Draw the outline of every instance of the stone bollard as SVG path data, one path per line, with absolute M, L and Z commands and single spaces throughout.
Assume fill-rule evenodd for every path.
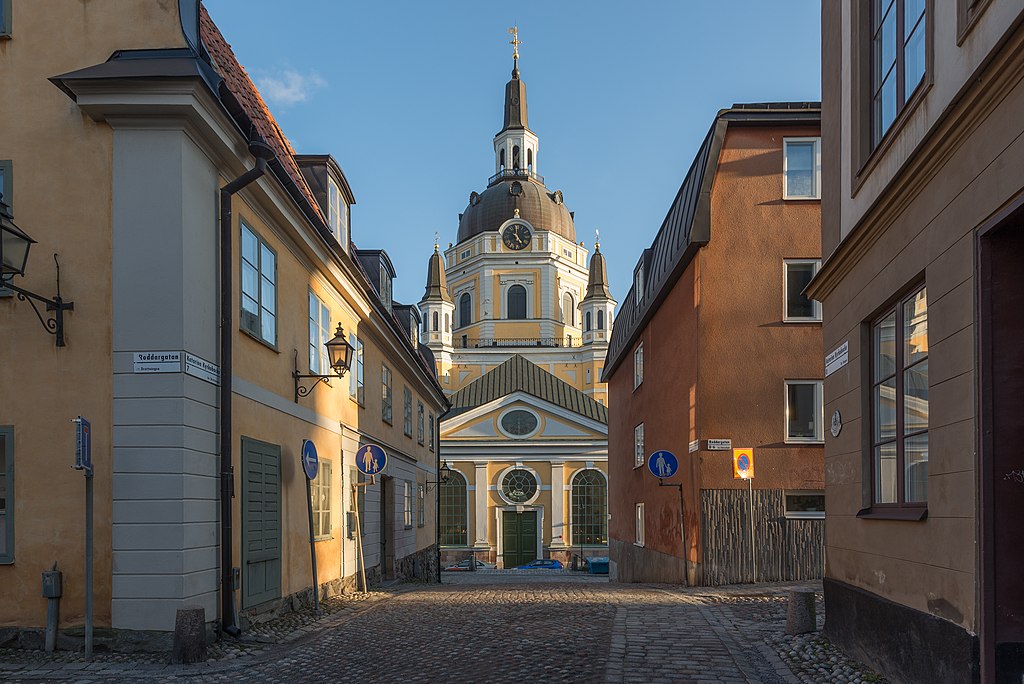
M 812 632 L 816 630 L 815 592 L 806 590 L 795 590 L 788 593 L 788 601 L 786 635 L 794 635 Z
M 172 663 L 194 663 L 206 661 L 207 646 L 205 624 L 205 610 L 201 607 L 185 607 L 177 610 L 173 642 Z

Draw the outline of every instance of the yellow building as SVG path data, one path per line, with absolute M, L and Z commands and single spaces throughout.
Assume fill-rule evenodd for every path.
M 383 251 L 356 251 L 351 243 L 349 207 L 355 200 L 340 167 L 329 155 L 297 156 L 218 29 L 196 0 L 98 2 L 13 0 L 0 55 L 6 87 L 19 97 L 0 100 L 0 164 L 4 193 L 17 225 L 36 240 L 24 274 L 4 273 L 5 283 L 50 296 L 54 291 L 54 253 L 59 254 L 61 294 L 75 306 L 64 318 L 65 347 L 50 342 L 26 303 L 12 296 L 0 298 L 0 336 L 5 342 L 0 381 L 5 397 L 0 416 L 0 627 L 40 627 L 47 617 L 38 574 L 56 563 L 64 574 L 61 625 L 82 625 L 84 601 L 83 478 L 72 466 L 75 417 L 91 420 L 95 494 L 95 624 L 116 629 L 171 631 L 178 607 L 202 606 L 208 622 L 233 632 L 248 613 L 287 606 L 291 596 L 311 597 L 310 534 L 314 536 L 319 582 L 327 592 L 355 586 L 359 537 L 370 577 L 432 577 L 436 570 L 434 505 L 427 505 L 427 484 L 437 479 L 436 421 L 448 407 L 428 350 L 417 343 L 418 310 L 391 301 L 393 269 Z M 389 466 L 371 486 L 355 474 L 355 453 L 372 442 L 389 452 Z M 320 382 L 335 373 L 325 345 L 340 328 L 354 350 L 347 375 Z M 308 522 L 306 477 L 299 460 L 305 439 L 315 443 L 321 467 L 312 483 L 313 530 Z M 363 530 L 356 533 L 353 491 L 358 489 Z
M 616 304 L 608 289 L 605 260 L 598 244 L 592 256 L 576 237 L 573 213 L 565 206 L 562 190 L 550 190 L 537 170 L 539 138 L 528 126 L 525 84 L 521 81 L 516 51 L 512 76 L 505 89 L 503 128 L 494 138 L 495 169 L 483 193 L 472 192 L 465 212 L 459 216 L 458 238 L 442 255 L 437 245 L 429 260 L 425 295 L 418 304 L 424 321 L 420 340 L 432 350 L 442 386 L 455 406 L 441 424 L 442 453 L 456 473 L 441 493 L 443 556 L 451 561 L 473 554 L 506 566 L 549 556 L 565 560 L 572 554 L 606 555 L 607 387 L 600 381 Z

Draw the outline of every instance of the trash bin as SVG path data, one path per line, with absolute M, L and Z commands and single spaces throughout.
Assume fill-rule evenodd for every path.
M 592 557 L 587 560 L 589 560 L 589 572 L 592 574 L 609 574 L 609 557 Z

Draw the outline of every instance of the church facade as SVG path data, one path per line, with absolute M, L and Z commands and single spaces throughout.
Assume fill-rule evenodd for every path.
M 429 260 L 425 294 L 419 305 L 423 323 L 421 340 L 434 354 L 440 383 L 454 405 L 440 424 L 441 454 L 453 471 L 449 482 L 440 485 L 442 563 L 453 562 L 471 556 L 508 568 L 537 559 L 607 555 L 607 389 L 600 379 L 611 331 L 616 303 L 608 288 L 605 260 L 598 243 L 592 255 L 577 238 L 573 213 L 566 207 L 562 191 L 549 189 L 538 170 L 539 137 L 529 128 L 525 85 L 520 77 L 516 50 L 512 78 L 505 87 L 503 128 L 493 137 L 494 171 L 482 192 L 473 191 L 459 221 L 457 240 L 442 253 L 437 244 Z

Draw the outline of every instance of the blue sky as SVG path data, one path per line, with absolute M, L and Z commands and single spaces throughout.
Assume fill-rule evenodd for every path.
M 624 299 L 639 252 L 650 244 L 716 111 L 735 102 L 820 100 L 820 0 L 729 0 L 709 3 L 686 0 L 616 2 L 564 0 L 505 2 L 458 1 L 442 2 L 318 0 L 204 0 L 209 11 L 262 93 L 298 153 L 330 153 L 340 162 L 358 200 L 352 214 L 353 239 L 359 247 L 387 249 L 397 269 L 395 298 L 406 303 L 419 301 L 436 230 L 443 247 L 456 239 L 458 220 L 472 190 L 482 191 L 493 170 L 492 138 L 502 125 L 502 99 L 512 64 L 508 27 L 518 23 L 521 41 L 520 71 L 527 87 L 530 124 L 541 140 L 536 165 L 551 190 L 561 189 L 576 221 L 577 236 L 590 250 L 599 227 L 614 297 Z

